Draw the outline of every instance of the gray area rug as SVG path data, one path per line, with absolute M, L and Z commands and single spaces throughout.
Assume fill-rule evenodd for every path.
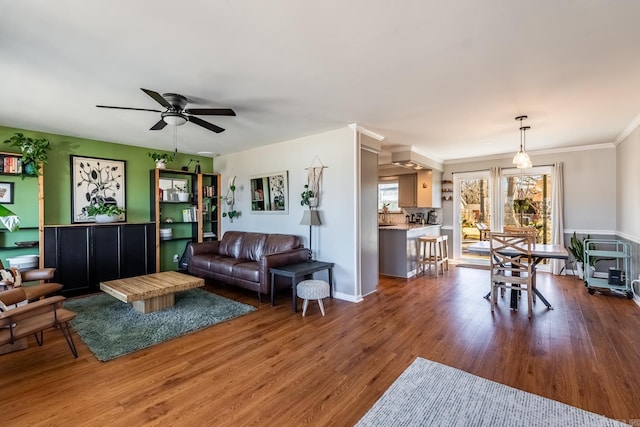
M 77 313 L 77 317 L 71 322 L 72 327 L 99 360 L 106 361 L 194 331 L 255 311 L 255 307 L 225 298 L 200 289 L 191 289 L 175 294 L 175 306 L 161 311 L 144 314 L 134 310 L 131 304 L 124 303 L 104 293 L 66 301 L 63 306 Z
M 495 426 L 560 426 L 564 427 L 601 426 L 625 426 L 626 424 L 552 400 L 491 381 L 445 365 L 423 359 L 418 357 L 390 387 L 356 425 L 360 427 L 369 426 Z

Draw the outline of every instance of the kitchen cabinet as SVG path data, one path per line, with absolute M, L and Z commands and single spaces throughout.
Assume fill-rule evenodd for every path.
M 155 271 L 155 225 L 148 223 L 139 224 L 110 224 L 98 225 L 46 226 L 44 232 L 44 267 L 56 268 L 52 281 L 63 284 L 62 294 L 70 296 L 95 292 L 99 291 L 99 283 L 103 281 L 149 274 Z
M 411 174 L 400 175 L 398 179 L 398 207 L 417 207 L 417 174 L 413 173 Z
M 424 170 L 417 173 L 408 174 L 399 176 L 398 185 L 398 206 L 403 207 L 436 208 L 441 208 L 441 182 L 440 184 L 441 171 Z

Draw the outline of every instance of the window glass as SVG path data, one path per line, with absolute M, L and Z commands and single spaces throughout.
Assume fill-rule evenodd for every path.
M 381 212 L 383 208 L 387 203 L 388 211 L 400 211 L 398 204 L 398 182 L 397 178 L 391 182 L 391 180 L 378 183 L 378 208 Z

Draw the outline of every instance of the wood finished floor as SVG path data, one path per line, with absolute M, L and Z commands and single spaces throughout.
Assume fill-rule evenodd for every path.
M 317 304 L 311 304 L 306 319 L 291 312 L 288 293 L 279 294 L 276 308 L 263 301 L 255 313 L 107 362 L 98 362 L 78 337 L 74 336 L 81 356 L 74 360 L 59 331 L 47 331 L 42 349 L 31 339 L 29 349 L 0 356 L 0 412 L 3 426 L 140 426 L 145 425 L 182 426 L 352 426 L 418 355 L 504 384 L 640 426 L 640 308 L 632 301 L 617 296 L 589 295 L 577 278 L 539 274 L 538 286 L 556 309 L 548 311 L 540 301 L 534 306 L 535 316 L 529 321 L 525 305 L 521 311 L 510 311 L 505 299 L 491 315 L 489 302 L 481 297 L 487 292 L 488 271 L 453 267 L 444 276 L 380 280 L 379 291 L 358 304 L 336 300 L 326 301 L 327 317 L 321 317 Z M 254 293 L 218 285 L 207 286 L 219 294 L 258 306 Z

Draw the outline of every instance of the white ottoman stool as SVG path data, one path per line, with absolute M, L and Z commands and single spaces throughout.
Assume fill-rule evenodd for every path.
M 297 297 L 304 299 L 302 316 L 305 316 L 309 301 L 310 300 L 317 300 L 323 317 L 325 314 L 322 299 L 330 296 L 330 288 L 328 282 L 321 280 L 305 280 L 298 283 L 297 288 Z

